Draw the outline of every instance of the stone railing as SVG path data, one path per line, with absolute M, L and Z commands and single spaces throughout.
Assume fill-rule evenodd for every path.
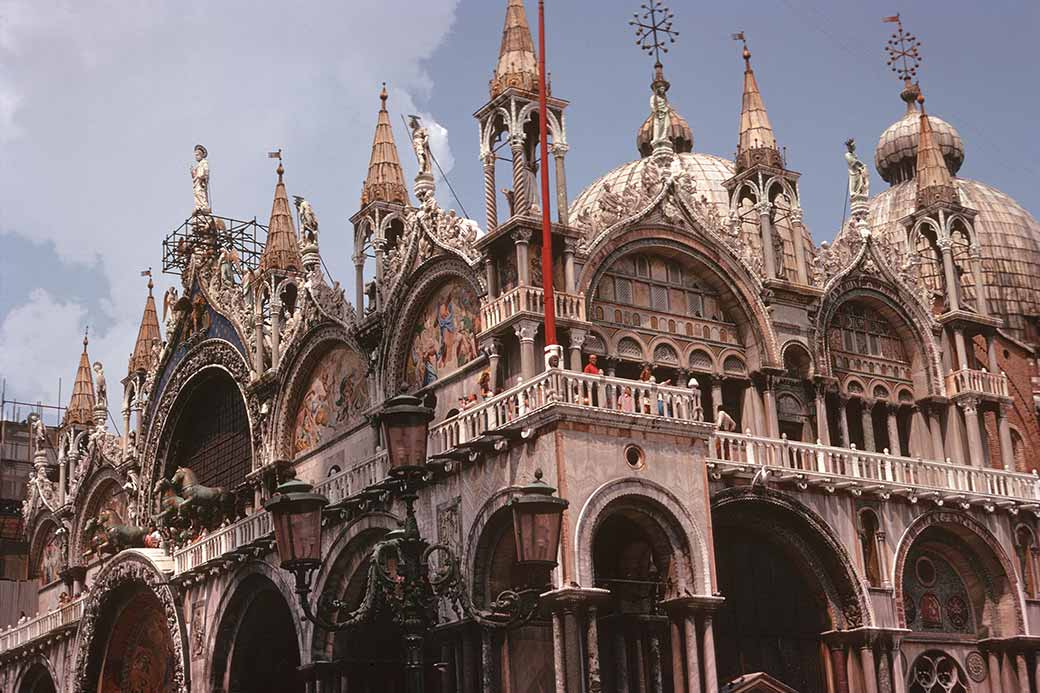
M 187 547 L 174 551 L 174 574 L 179 575 L 189 572 L 212 560 L 217 559 L 266 537 L 273 532 L 271 517 L 266 511 L 261 510 L 231 524 L 213 531 Z
M 831 485 L 862 489 L 871 486 L 878 486 L 914 497 L 935 496 L 940 500 L 959 500 L 966 502 L 975 499 L 985 502 L 1018 501 L 1031 504 L 1040 501 L 1040 479 L 1035 475 L 905 457 L 887 454 L 761 437 L 745 434 L 717 432 L 712 439 L 709 455 L 711 461 L 770 468 L 782 476 L 790 475 Z
M 665 419 L 704 425 L 699 395 L 688 389 L 558 369 L 554 369 L 540 374 L 533 379 L 462 411 L 454 416 L 430 428 L 429 455 L 441 455 L 499 428 L 517 425 L 532 412 L 554 405 L 564 405 L 592 410 L 609 411 L 626 416 L 651 419 Z
M 544 296 L 542 287 L 532 286 L 518 286 L 493 299 L 481 308 L 482 322 L 482 329 L 486 331 L 504 322 L 516 314 L 525 312 L 544 316 Z M 584 295 L 554 291 L 554 302 L 557 318 L 581 321 L 586 319 Z
M 949 373 L 946 378 L 947 390 L 950 396 L 966 393 L 977 393 L 1000 397 L 1008 397 L 1009 393 L 1007 377 L 1005 373 L 993 373 L 983 370 L 968 369 L 966 368 Z
M 80 596 L 53 611 L 32 618 L 5 631 L 0 633 L 0 653 L 7 652 L 55 631 L 61 628 L 76 625 L 83 616 L 85 597 Z
M 327 497 L 331 504 L 335 504 L 373 484 L 380 482 L 387 476 L 389 464 L 385 449 L 347 469 L 329 477 L 316 485 L 314 491 Z

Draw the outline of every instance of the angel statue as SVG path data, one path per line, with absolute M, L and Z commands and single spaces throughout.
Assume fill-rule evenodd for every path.
M 849 191 L 850 198 L 856 198 L 860 197 L 865 198 L 869 197 L 869 172 L 866 166 L 856 155 L 855 151 L 856 147 L 854 139 L 850 138 L 845 143 L 847 151 L 844 155 L 848 165 Z
M 207 159 L 208 151 L 203 145 L 197 144 L 194 149 L 195 163 L 191 169 L 191 173 L 194 195 L 194 214 L 199 215 L 209 214 L 210 210 L 209 189 L 209 172 Z
M 312 206 L 304 197 L 293 195 L 299 217 L 302 231 L 305 242 L 309 244 L 317 245 L 318 239 L 318 222 Z
M 107 410 L 107 383 L 102 364 L 99 360 L 93 364 L 93 369 L 95 373 L 95 379 L 96 399 L 97 405 L 102 407 Z
M 655 81 L 650 102 L 651 113 L 653 120 L 651 145 L 655 148 L 666 144 L 670 141 L 669 136 L 671 128 L 671 109 L 666 95 L 667 87 L 664 81 Z
M 412 130 L 412 142 L 419 166 L 418 176 L 432 175 L 432 156 L 430 147 L 428 130 L 421 124 L 419 116 L 411 115 L 409 125 Z

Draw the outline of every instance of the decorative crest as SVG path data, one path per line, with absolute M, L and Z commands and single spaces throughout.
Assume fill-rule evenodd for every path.
M 889 57 L 887 63 L 893 71 L 905 82 L 909 82 L 916 78 L 918 68 L 922 60 L 919 50 L 921 44 L 916 36 L 904 31 L 899 14 L 883 18 L 883 23 L 897 23 L 897 31 L 892 34 L 886 45 L 885 50 Z
M 662 52 L 667 54 L 669 45 L 673 43 L 679 35 L 678 31 L 673 30 L 672 25 L 674 14 L 659 0 L 650 0 L 641 6 L 642 13 L 634 13 L 634 19 L 628 23 L 636 28 L 637 45 L 648 54 L 653 54 L 655 58 L 655 65 L 661 65 L 660 57 Z

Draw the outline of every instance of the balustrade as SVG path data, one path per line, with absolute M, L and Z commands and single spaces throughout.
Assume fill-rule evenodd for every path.
M 993 373 L 983 370 L 969 369 L 965 368 L 949 373 L 946 379 L 947 389 L 950 396 L 966 393 L 978 393 L 1000 397 L 1009 397 L 1009 391 L 1006 373 Z
M 488 330 L 504 322 L 516 314 L 524 312 L 544 315 L 544 295 L 542 287 L 532 286 L 518 286 L 506 292 L 484 305 L 481 309 L 483 331 Z M 554 301 L 557 318 L 582 321 L 586 319 L 584 295 L 554 291 Z
M 85 596 L 80 596 L 52 611 L 32 618 L 14 626 L 10 629 L 0 633 L 0 653 L 14 649 L 66 626 L 74 625 L 82 618 L 85 600 Z
M 1004 500 L 1017 500 L 1031 503 L 1040 500 L 1040 479 L 1036 475 L 897 456 L 889 454 L 842 448 L 741 434 L 717 432 L 713 438 L 710 455 L 713 460 L 773 468 L 812 477 L 852 481 L 864 486 L 875 483 L 888 486 L 953 494 L 966 494 Z

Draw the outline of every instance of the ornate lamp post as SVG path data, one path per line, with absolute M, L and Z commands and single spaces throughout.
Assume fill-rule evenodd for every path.
M 442 544 L 429 544 L 420 534 L 414 510 L 418 487 L 428 479 L 429 471 L 425 464 L 429 422 L 434 414 L 416 398 L 404 395 L 390 399 L 379 417 L 390 463 L 389 479 L 368 489 L 365 493 L 390 493 L 404 501 L 406 511 L 403 524 L 375 545 L 369 560 L 367 588 L 358 607 L 334 623 L 313 611 L 310 599 L 312 573 L 321 566 L 321 517 L 327 498 L 313 493 L 311 485 L 295 479 L 281 485 L 264 507 L 272 514 L 281 567 L 294 574 L 297 596 L 305 617 L 326 631 L 339 631 L 368 622 L 380 609 L 388 612 L 403 631 L 406 684 L 408 691 L 419 693 L 424 689 L 423 652 L 426 632 L 438 622 L 438 600 L 447 599 L 460 617 L 464 614 L 485 627 L 502 628 L 526 623 L 536 612 L 545 574 L 556 566 L 563 512 L 569 503 L 554 495 L 556 490 L 541 480 L 541 470 L 537 470 L 535 481 L 520 488 L 511 503 L 517 551 L 516 562 L 530 570 L 529 584 L 499 593 L 486 611 L 473 606 L 454 551 Z M 340 600 L 324 598 L 321 605 L 337 610 L 350 608 Z

